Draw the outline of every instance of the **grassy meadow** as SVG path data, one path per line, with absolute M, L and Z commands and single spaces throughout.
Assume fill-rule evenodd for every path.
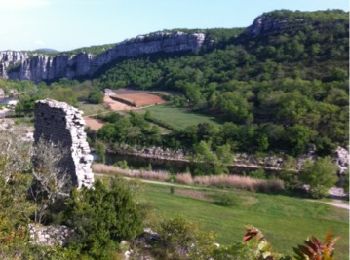
M 138 193 L 138 199 L 152 209 L 153 213 L 157 219 L 161 217 L 172 217 L 179 215 L 200 224 L 202 228 L 215 232 L 219 243 L 227 244 L 237 241 L 241 241 L 246 225 L 251 224 L 262 230 L 266 237 L 272 244 L 274 249 L 280 252 L 292 254 L 292 247 L 302 242 L 309 236 L 313 235 L 323 240 L 327 232 L 331 232 L 340 238 L 336 245 L 336 259 L 348 259 L 349 241 L 348 237 L 349 217 L 347 210 L 334 207 L 317 202 L 311 202 L 306 200 L 279 195 L 269 195 L 236 190 L 203 189 L 196 187 L 191 188 L 177 187 L 174 194 L 170 194 L 170 186 L 146 183 L 142 185 Z M 217 204 L 215 197 L 220 197 L 224 193 L 229 197 L 230 205 L 224 206 Z
M 216 124 L 214 117 L 207 116 L 205 115 L 187 111 L 186 109 L 182 108 L 173 107 L 169 105 L 163 104 L 165 105 L 158 105 L 149 107 L 144 109 L 146 111 L 150 111 L 151 115 L 159 120 L 164 122 L 177 129 L 183 129 L 190 126 L 196 125 L 200 123 L 211 123 Z

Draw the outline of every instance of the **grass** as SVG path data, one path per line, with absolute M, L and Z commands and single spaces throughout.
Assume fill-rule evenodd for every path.
M 153 117 L 168 124 L 172 127 L 176 129 L 183 129 L 190 126 L 196 125 L 200 123 L 208 123 L 217 124 L 214 119 L 214 117 L 207 116 L 205 115 L 187 111 L 186 109 L 174 107 L 165 104 L 163 105 L 158 105 L 149 107 L 144 109 L 146 111 L 150 111 L 152 116 Z
M 284 253 L 292 254 L 292 247 L 300 243 L 309 236 L 314 235 L 323 240 L 326 233 L 330 231 L 341 238 L 336 245 L 336 259 L 348 259 L 348 251 L 349 243 L 348 232 L 349 228 L 348 211 L 319 203 L 313 203 L 305 200 L 279 195 L 270 195 L 234 190 L 227 191 L 231 197 L 236 198 L 234 204 L 230 206 L 221 206 L 216 204 L 209 200 L 199 199 L 202 197 L 209 197 L 215 189 L 201 189 L 202 196 L 198 196 L 198 188 L 187 189 L 187 193 L 197 194 L 196 197 L 192 196 L 183 196 L 184 192 L 176 192 L 176 190 L 182 190 L 185 188 L 175 188 L 175 194 L 170 194 L 170 190 L 169 186 L 156 184 L 144 184 L 137 195 L 140 201 L 148 204 L 155 212 L 157 216 L 170 217 L 177 215 L 181 215 L 191 220 L 199 223 L 205 229 L 217 232 L 217 239 L 219 243 L 228 244 L 237 241 L 241 241 L 244 231 L 245 225 L 251 224 L 262 230 L 266 237 L 272 244 L 275 250 Z M 215 192 L 223 192 L 217 188 Z
M 108 108 L 107 110 L 103 105 L 104 104 L 89 104 L 80 102 L 79 104 L 78 102 L 78 109 L 82 110 L 84 112 L 84 116 L 94 115 L 96 114 L 108 112 Z

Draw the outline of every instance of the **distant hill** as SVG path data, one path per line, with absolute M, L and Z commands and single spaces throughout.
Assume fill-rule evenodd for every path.
M 40 48 L 42 49 L 38 49 L 31 52 L 37 54 L 50 55 L 56 55 L 60 53 L 60 52 L 54 49 L 46 48 Z

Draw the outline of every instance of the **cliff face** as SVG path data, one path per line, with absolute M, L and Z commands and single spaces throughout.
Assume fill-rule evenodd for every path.
M 289 19 L 287 18 L 277 18 L 263 15 L 258 17 L 254 20 L 252 25 L 248 27 L 245 33 L 252 37 L 271 34 L 275 34 L 289 31 L 289 29 L 295 29 L 300 25 L 304 24 L 304 19 L 300 18 Z
M 95 73 L 103 66 L 119 58 L 128 57 L 136 57 L 142 55 L 161 53 L 198 52 L 204 43 L 205 38 L 205 34 L 201 33 L 195 33 L 191 34 L 180 32 L 174 32 L 170 33 L 162 32 L 139 36 L 136 38 L 124 41 L 118 44 L 113 48 L 106 51 L 101 54 L 96 56 L 86 53 L 82 53 L 75 55 L 62 54 L 54 56 L 40 55 L 32 55 L 28 53 L 11 51 L 0 52 L 0 77 L 8 79 L 39 81 L 49 81 L 65 77 L 65 78 L 72 79 L 91 76 Z

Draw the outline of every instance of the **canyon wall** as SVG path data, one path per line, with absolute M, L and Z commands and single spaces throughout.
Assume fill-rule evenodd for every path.
M 77 79 L 77 78 L 90 77 L 104 66 L 120 58 L 133 57 L 161 53 L 173 53 L 190 52 L 195 53 L 199 51 L 203 44 L 205 39 L 205 34 L 201 33 L 165 32 L 151 33 L 153 34 L 139 36 L 135 38 L 121 42 L 114 47 L 96 56 L 88 53 L 82 53 L 74 55 L 67 54 L 49 55 L 44 55 L 32 53 L 12 51 L 8 51 L 0 52 L 0 78 L 19 80 L 30 80 L 35 82 L 56 80 L 60 78 Z

